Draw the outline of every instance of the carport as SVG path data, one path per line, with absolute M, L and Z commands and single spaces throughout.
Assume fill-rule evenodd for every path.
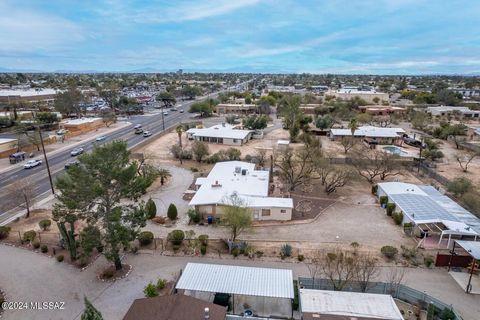
M 479 264 L 480 260 L 480 242 L 474 241 L 455 240 L 451 252 L 450 261 L 448 271 L 459 285 L 464 289 L 466 293 L 480 294 L 480 268 Z M 464 251 L 472 258 L 470 263 L 465 267 L 469 272 L 464 272 L 450 271 L 451 267 L 451 262 L 456 254 L 457 256 L 456 248 Z

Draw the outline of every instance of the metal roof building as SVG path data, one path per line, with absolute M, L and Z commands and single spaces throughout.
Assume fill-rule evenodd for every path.
M 455 242 L 471 255 L 475 260 L 480 260 L 480 242 L 473 241 L 455 240 Z

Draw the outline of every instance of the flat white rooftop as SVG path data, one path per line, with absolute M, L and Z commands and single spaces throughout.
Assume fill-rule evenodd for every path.
M 4 144 L 16 142 L 18 140 L 16 139 L 4 138 L 0 138 L 0 144 Z
M 79 125 L 87 123 L 91 123 L 102 119 L 100 118 L 96 117 L 98 118 L 87 118 L 71 119 L 65 120 L 62 122 L 63 124 L 74 125 Z
M 351 292 L 303 289 L 300 289 L 300 303 L 302 313 L 316 313 L 320 315 L 335 315 L 370 318 L 388 320 L 403 320 L 403 317 L 394 300 L 390 295 Z
M 406 131 L 401 128 L 387 128 L 371 126 L 362 126 L 354 131 L 354 136 L 363 137 L 384 137 L 388 138 L 389 137 L 393 138 L 398 137 Z M 350 129 L 346 128 L 347 129 L 331 129 L 330 131 L 333 136 L 351 136 L 352 134 Z
M 58 92 L 54 89 L 49 89 L 48 88 L 39 90 L 33 89 L 13 90 L 6 89 L 2 90 L 0 90 L 0 96 L 16 96 L 25 97 L 36 96 L 49 95 L 53 95 L 57 93 Z
M 186 133 L 194 137 L 207 137 L 216 138 L 237 139 L 244 139 L 253 131 L 247 130 L 234 129 L 234 127 L 228 124 L 221 124 L 206 128 L 192 128 L 186 131 Z
M 176 286 L 177 289 L 205 292 L 234 294 L 251 296 L 281 298 L 290 299 L 294 299 L 293 278 L 292 270 L 282 269 L 248 267 L 228 265 L 193 263 L 188 263 L 183 272 Z

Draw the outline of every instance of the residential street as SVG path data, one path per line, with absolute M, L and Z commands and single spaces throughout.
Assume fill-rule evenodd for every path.
M 281 262 L 261 262 L 257 260 L 231 259 L 230 257 L 223 259 L 211 259 L 196 257 L 168 257 L 155 254 L 128 255 L 126 262 L 133 265 L 133 271 L 127 278 L 113 283 L 106 283 L 99 281 L 95 276 L 105 262 L 102 258 L 98 259 L 95 264 L 83 272 L 77 270 L 65 264 L 60 264 L 54 259 L 21 249 L 0 245 L 0 256 L 10 259 L 0 259 L 0 282 L 7 295 L 7 301 L 65 301 L 65 310 L 57 311 L 38 311 L 28 310 L 6 311 L 3 319 L 53 319 L 79 319 L 83 308 L 83 295 L 87 296 L 102 313 L 105 320 L 121 319 L 134 299 L 143 297 L 143 288 L 150 281 L 155 282 L 160 278 L 173 279 L 173 274 L 177 273 L 189 262 L 199 262 L 271 267 L 292 269 L 295 277 L 309 275 L 305 264 Z M 480 313 L 480 296 L 466 295 L 444 269 L 433 269 L 414 268 L 407 270 L 405 284 L 419 290 L 423 290 L 427 293 L 441 300 L 450 302 L 460 313 L 465 320 L 477 320 Z M 390 272 L 390 268 L 385 268 L 382 273 L 384 277 Z

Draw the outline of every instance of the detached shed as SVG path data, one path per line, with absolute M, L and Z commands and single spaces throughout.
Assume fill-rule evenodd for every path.
M 241 315 L 253 315 L 261 317 L 282 317 L 289 318 L 293 316 L 292 301 L 294 297 L 293 280 L 293 275 L 291 270 L 284 269 L 262 268 L 237 266 L 210 264 L 188 263 L 175 288 L 185 290 L 183 294 L 210 302 L 226 299 L 231 308 L 231 313 Z

